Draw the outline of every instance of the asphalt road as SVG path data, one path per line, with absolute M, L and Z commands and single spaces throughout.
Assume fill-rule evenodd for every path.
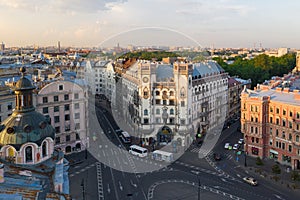
M 196 199 L 234 199 L 253 199 L 257 200 L 264 199 L 283 199 L 288 200 L 299 199 L 299 193 L 290 190 L 286 188 L 281 188 L 271 182 L 260 177 L 255 177 L 259 182 L 258 186 L 254 187 L 242 181 L 242 177 L 249 175 L 241 166 L 243 163 L 243 156 L 237 163 L 233 151 L 224 151 L 224 143 L 237 141 L 241 136 L 237 131 L 238 123 L 234 124 L 229 128 L 224 130 L 217 144 L 211 153 L 203 159 L 199 159 L 197 153 L 197 147 L 192 148 L 179 159 L 173 163 L 164 167 L 159 167 L 155 170 L 151 172 L 139 173 L 139 168 L 147 166 L 154 166 L 155 162 L 149 160 L 127 155 L 127 150 L 113 130 L 119 129 L 117 125 L 114 121 L 110 113 L 100 108 L 95 109 L 97 118 L 102 127 L 97 127 L 95 133 L 92 133 L 90 142 L 93 146 L 92 153 L 85 161 L 85 157 L 82 153 L 76 158 L 79 160 L 84 160 L 84 162 L 76 164 L 70 167 L 70 186 L 71 194 L 74 199 L 79 199 L 92 200 L 97 199 L 120 200 L 130 199 L 133 200 L 148 200 L 153 199 L 157 200 Z M 212 159 L 213 152 L 222 153 L 222 160 L 217 162 Z M 120 170 L 120 166 L 128 167 L 128 169 Z M 131 168 L 131 173 L 125 172 L 130 170 Z M 118 145 L 123 145 L 120 149 Z

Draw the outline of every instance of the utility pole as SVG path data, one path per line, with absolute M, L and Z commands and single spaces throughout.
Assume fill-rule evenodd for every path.
M 198 200 L 200 200 L 200 196 L 201 188 L 200 189 L 201 186 L 199 174 L 197 175 L 198 181 Z
M 82 191 L 82 199 L 85 200 L 85 191 L 84 180 L 83 178 L 81 183 Z

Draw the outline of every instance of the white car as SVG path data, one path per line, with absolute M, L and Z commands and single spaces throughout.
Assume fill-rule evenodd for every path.
M 257 180 L 253 179 L 255 178 L 249 177 L 244 177 L 243 180 L 253 186 L 256 186 L 258 184 Z
M 243 144 L 244 143 L 244 139 L 240 138 L 242 139 L 239 139 L 238 144 Z
M 224 147 L 225 149 L 229 149 L 231 147 L 230 143 L 225 143 Z
M 235 150 L 239 149 L 239 144 L 234 144 L 233 149 Z

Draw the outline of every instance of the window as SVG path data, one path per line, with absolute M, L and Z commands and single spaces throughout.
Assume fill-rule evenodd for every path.
M 291 116 L 289 117 L 293 117 L 293 112 L 291 110 L 289 115 Z
M 185 105 L 185 101 L 181 101 L 181 107 L 184 107 Z
M 74 109 L 79 109 L 79 103 L 75 103 L 74 107 L 76 108 Z
M 70 131 L 70 124 L 66 124 L 68 125 L 65 125 L 65 131 Z
M 180 125 L 185 125 L 186 123 L 185 119 L 181 119 L 180 121 Z
M 8 103 L 7 108 L 7 110 L 12 110 L 12 103 L 10 103 L 12 102 Z
M 276 118 L 276 125 L 280 125 L 279 122 L 279 118 Z
M 60 133 L 60 126 L 56 126 L 58 127 L 55 127 L 55 133 Z
M 169 100 L 169 105 L 175 105 L 174 100 Z
M 80 137 L 78 133 L 76 133 L 76 140 L 80 140 Z
M 59 112 L 59 106 L 54 106 L 54 112 Z
M 272 135 L 272 128 L 270 126 L 270 135 Z
M 270 123 L 273 123 L 273 117 L 270 117 Z
M 292 138 L 292 134 L 289 134 L 289 139 L 291 142 Z
M 56 123 L 60 122 L 60 120 L 59 116 L 54 116 L 54 122 Z
M 144 118 L 144 124 L 149 124 L 149 119 L 148 118 Z
M 60 137 L 56 137 L 55 139 L 55 143 L 58 144 L 60 144 Z
M 270 112 L 273 113 L 273 107 L 270 107 Z
M 163 100 L 163 105 L 167 105 L 167 100 Z
M 169 122 L 170 124 L 174 124 L 175 119 L 173 118 L 169 118 Z
M 282 143 L 282 149 L 285 150 L 285 143 Z
M 75 123 L 75 130 L 79 130 L 80 128 L 80 123 Z
M 288 148 L 289 152 L 292 152 L 292 145 L 289 145 Z
M 159 105 L 161 100 L 160 99 L 156 99 L 155 101 L 157 105 Z
M 285 132 L 283 130 L 282 134 L 282 138 L 285 139 L 286 135 L 285 137 Z
M 75 113 L 74 119 L 75 118 L 76 119 L 80 119 L 80 113 Z
M 64 109 L 65 111 L 69 111 L 70 110 L 70 106 L 71 105 L 68 104 L 64 105 Z
M 276 135 L 278 138 L 279 133 L 278 129 L 276 129 Z
M 148 110 L 146 108 L 144 111 L 144 115 L 148 116 L 146 115 L 148 115 Z
M 256 138 L 256 143 L 259 143 L 259 138 Z
M 59 101 L 59 97 L 58 96 L 54 96 L 54 98 L 53 96 L 54 102 L 58 102 Z
M 161 94 L 159 93 L 161 92 L 157 91 L 155 92 L 156 96 L 159 96 Z
M 69 100 L 69 94 L 65 94 L 64 96 L 64 100 Z
M 285 128 L 286 124 L 286 122 L 283 118 L 282 122 L 282 126 L 284 126 Z
M 283 113 L 284 117 L 286 114 L 286 110 L 284 108 Z
M 25 162 L 32 162 L 33 160 L 33 153 L 32 146 L 29 146 L 25 148 Z
M 65 116 L 65 121 L 69 121 L 70 120 L 70 116 L 71 115 L 67 114 Z
M 294 127 L 292 125 L 292 121 L 289 121 L 289 128 L 290 128 Z
M 172 109 L 174 108 L 170 109 L 170 115 L 173 115 L 174 113 L 174 109 Z
M 251 133 L 253 133 L 253 127 L 251 125 Z
M 66 135 L 66 141 L 70 141 L 70 135 Z
M 300 117 L 300 113 L 298 111 L 296 116 L 298 120 Z
M 46 157 L 47 155 L 47 142 L 45 141 L 42 146 L 42 157 Z
M 161 118 L 157 117 L 156 119 L 156 123 L 161 123 Z
M 299 142 L 299 135 L 296 135 L 296 142 Z
M 257 135 L 258 131 L 258 127 L 255 127 L 255 132 Z
M 279 114 L 280 110 L 279 112 L 279 108 L 276 108 L 276 113 Z
M 59 85 L 59 89 L 60 91 L 63 90 L 63 85 Z
M 160 114 L 160 109 L 156 109 L 156 114 Z
M 44 114 L 48 113 L 48 107 L 43 107 L 43 114 Z
M 77 93 L 74 94 L 74 99 L 79 99 L 79 94 Z
M 42 99 L 43 103 L 48 103 L 48 97 L 43 97 Z
M 170 96 L 174 96 L 174 92 L 172 91 L 170 91 Z

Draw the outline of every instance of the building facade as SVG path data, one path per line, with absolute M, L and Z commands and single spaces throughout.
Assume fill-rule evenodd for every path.
M 37 91 L 36 98 L 36 107 L 39 112 L 50 119 L 52 125 L 55 129 L 56 134 L 55 137 L 55 147 L 60 149 L 66 154 L 78 151 L 85 150 L 88 146 L 88 134 L 87 91 L 85 88 L 78 84 L 73 81 L 57 80 L 58 81 L 53 81 L 47 84 L 43 84 Z
M 54 146 L 55 130 L 44 116 L 35 110 L 33 103 L 33 90 L 35 89 L 30 80 L 24 77 L 25 68 L 21 66 L 22 77 L 16 82 L 12 82 L 10 85 L 15 94 L 15 107 L 12 114 L 3 121 L 0 126 L 0 180 L 1 184 L 0 193 L 0 198 L 4 200 L 4 197 L 14 199 L 46 199 L 47 196 L 50 199 L 69 199 L 69 186 L 67 161 L 65 160 L 62 152 L 55 150 Z
M 291 166 L 294 169 L 300 169 L 300 95 L 299 90 L 294 89 L 293 91 L 289 88 L 279 88 L 272 89 L 258 86 L 255 90 L 244 89 L 241 95 L 241 130 L 244 134 L 245 144 L 245 150 L 248 155 L 257 157 L 273 159 L 283 164 Z
M 12 114 L 13 109 L 15 106 L 15 96 L 11 90 L 6 86 L 0 86 L 0 123 L 5 119 Z
M 121 100 L 123 109 L 119 109 L 124 119 L 129 119 L 125 123 L 134 125 L 134 132 L 138 132 L 137 136 L 143 140 L 142 144 L 151 145 L 152 141 L 156 141 L 156 145 L 165 145 L 171 142 L 171 140 L 176 141 L 176 145 L 185 146 L 190 145 L 197 132 L 213 128 L 218 115 L 216 114 L 221 114 L 220 106 L 227 101 L 227 75 L 221 67 L 217 63 L 212 61 L 204 63 L 176 62 L 173 64 L 165 64 L 156 62 L 144 61 L 137 61 L 126 70 L 122 75 L 121 85 L 122 91 L 117 93 L 116 100 Z

